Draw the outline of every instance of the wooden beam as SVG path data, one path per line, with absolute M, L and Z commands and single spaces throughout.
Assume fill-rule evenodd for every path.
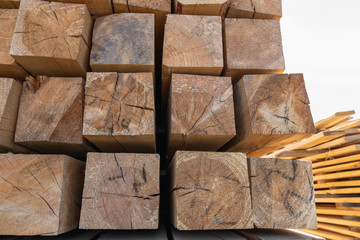
M 317 154 L 326 152 L 326 150 L 319 150 L 315 149 L 317 150 L 297 150 L 285 151 L 281 152 L 278 154 L 276 154 L 276 158 L 289 159 L 295 159 L 310 156 Z
M 317 206 L 316 209 L 317 214 L 332 215 L 349 216 L 353 216 L 360 217 L 360 211 L 354 210 L 349 210 L 337 209 L 334 207 L 327 207 Z
M 64 155 L 24 155 L 2 154 L 0 157 L 0 194 L 1 207 L 0 205 L 0 235 L 58 235 L 77 228 L 79 222 L 81 195 L 83 187 L 84 169 L 85 163 Z
M 17 9 L 0 9 L 0 26 L 1 38 L 2 42 L 0 46 L 0 76 L 5 77 L 15 78 L 20 80 L 24 80 L 26 75 L 29 74 L 11 57 L 9 53 L 12 39 L 14 32 L 18 11 Z M 7 2 L 9 1 L 4 1 Z
M 315 199 L 315 202 L 318 203 L 360 203 L 360 197 L 318 197 L 318 195 Z
M 352 145 L 336 149 L 323 153 L 314 155 L 312 156 L 301 158 L 298 160 L 311 161 L 317 161 L 322 159 L 326 159 L 338 157 L 342 157 L 356 154 L 360 153 L 360 144 L 355 144 L 353 145 Z
M 217 76 L 221 74 L 224 65 L 223 60 L 222 27 L 221 17 L 217 16 L 202 16 L 186 15 L 172 14 L 167 16 L 165 27 L 165 31 L 163 51 L 162 76 L 162 105 L 166 108 L 168 98 L 171 79 L 171 74 L 176 73 L 191 74 Z
M 177 150 L 215 151 L 221 147 L 236 135 L 234 114 L 233 93 L 231 79 L 227 77 L 199 76 L 195 75 L 173 74 L 170 91 L 168 121 L 169 131 L 167 156 L 171 159 Z
M 350 163 L 340 164 L 338 165 L 321 168 L 313 169 L 313 173 L 314 175 L 326 173 L 347 170 L 359 169 L 360 167 L 360 161 L 356 162 L 352 162 Z
M 8 78 L 0 78 L 0 148 L 2 152 L 6 152 L 10 151 L 16 153 L 30 153 L 31 151 L 26 148 L 14 143 L 14 139 L 19 106 L 21 92 L 22 90 L 22 84 L 14 79 Z
M 358 188 L 337 188 L 333 189 L 317 190 L 315 192 L 316 195 L 321 194 L 360 194 L 360 187 L 356 187 Z
M 346 157 L 331 159 L 333 160 L 321 161 L 313 163 L 313 169 L 324 167 L 328 166 L 335 165 L 343 163 L 352 162 L 360 160 L 360 154 L 356 154 L 354 155 L 346 156 Z
M 241 230 L 235 231 L 238 233 L 242 236 L 249 240 L 296 240 L 325 240 L 322 238 L 311 235 L 305 234 L 298 231 L 297 232 L 289 230 L 284 230 L 276 229 L 278 230 L 270 229 L 251 229 L 249 230 Z
M 258 0 L 231 0 L 231 4 L 226 16 L 228 18 L 243 18 L 264 19 L 268 19 L 279 20 L 282 16 L 282 9 L 281 0 L 270 0 L 266 1 Z
M 106 153 L 89 153 L 87 159 L 84 188 L 80 221 L 80 229 L 116 229 L 120 230 L 147 229 L 158 229 L 160 178 L 160 156 L 156 154 Z
M 248 162 L 254 219 L 254 224 L 256 228 L 289 228 L 316 229 L 316 211 L 314 197 L 314 190 L 311 169 L 311 162 L 293 160 L 275 159 L 249 158 Z
M 248 157 L 259 157 L 283 147 L 292 142 L 310 135 L 315 132 L 313 121 L 310 109 L 304 81 L 302 74 L 283 74 L 279 75 L 246 75 L 238 82 L 234 86 L 235 121 L 236 121 L 237 136 L 225 145 L 221 150 L 245 152 Z M 290 99 L 298 99 L 298 101 L 293 101 Z
M 90 59 L 90 65 L 93 72 L 120 72 L 124 73 L 143 72 L 154 72 L 154 55 L 155 51 L 154 46 L 154 14 L 141 14 L 123 13 L 121 14 L 115 14 L 99 18 L 96 19 L 93 33 L 91 54 Z
M 29 78 L 29 80 L 23 84 L 23 89 L 20 101 L 19 111 L 15 135 L 15 142 L 42 153 L 56 153 L 60 154 L 65 153 L 80 159 L 84 159 L 87 152 L 94 151 L 87 143 L 82 135 L 83 119 L 84 79 L 80 78 L 61 78 L 40 76 L 36 79 Z
M 354 220 L 349 220 L 345 219 L 341 216 L 332 216 L 322 215 L 318 215 L 317 218 L 318 222 L 334 224 L 339 225 L 347 226 L 360 227 L 360 221 Z
M 82 4 L 86 4 L 87 7 L 91 15 L 100 16 L 108 15 L 113 13 L 112 6 L 112 1 L 110 0 L 46 0 L 49 1 L 67 3 Z
M 256 20 L 248 19 L 226 18 L 224 25 L 224 37 L 225 65 L 223 75 L 232 77 L 233 82 L 236 83 L 243 75 L 250 74 L 279 74 L 283 72 L 285 68 L 280 27 L 279 21 L 271 20 Z
M 204 15 L 221 16 L 223 20 L 224 19 L 231 1 L 232 0 L 207 0 L 203 1 L 191 0 L 174 0 L 173 2 L 173 6 L 174 12 L 177 14 L 194 15 Z
M 245 154 L 241 153 L 205 152 L 195 152 L 177 151 L 172 161 L 170 168 L 170 176 L 172 176 L 171 188 L 172 204 L 172 222 L 175 228 L 182 230 L 209 230 L 253 228 L 253 223 L 250 194 L 248 174 Z
M 355 128 L 359 128 L 360 126 L 360 119 L 354 119 L 356 120 L 350 119 L 348 120 L 336 125 L 335 126 L 330 128 L 330 130 L 345 129 Z
M 155 122 L 153 76 L 151 73 L 96 73 L 92 72 L 87 74 L 87 78 L 85 90 L 85 104 L 83 128 L 83 136 L 103 151 L 108 152 L 155 152 Z
M 317 189 L 321 189 L 333 187 L 355 187 L 360 186 L 360 180 L 354 180 L 340 181 L 336 181 L 335 179 L 335 182 L 316 183 L 314 184 L 314 188 Z
M 0 3 L 0 8 L 9 9 L 19 8 L 20 2 L 20 0 L 1 0 Z
M 309 229 L 303 230 L 303 229 L 300 231 L 318 236 L 323 237 L 330 240 L 355 240 L 354 238 L 347 236 L 334 232 L 323 230 L 307 230 Z
M 10 51 L 10 55 L 26 70 L 33 76 L 42 75 L 64 77 L 64 76 L 73 77 L 85 77 L 86 73 L 89 69 L 89 62 L 88 58 L 92 27 L 92 21 L 85 4 L 72 4 L 68 3 L 48 2 L 37 0 L 24 0 L 21 2 Z
M 325 130 L 336 125 L 341 123 L 342 122 L 347 120 L 351 115 L 355 114 L 355 112 L 353 109 L 352 111 L 338 112 L 331 116 L 325 119 L 323 119 L 315 123 L 315 126 L 317 130 Z
M 353 144 L 355 144 L 360 143 L 360 134 L 356 134 L 356 135 L 345 136 L 319 145 L 309 149 L 310 151 L 315 150 L 329 150 L 335 148 L 347 146 Z
M 353 170 L 355 171 L 350 171 L 334 173 L 322 175 L 318 175 L 314 176 L 314 181 L 325 180 L 339 179 L 343 178 L 358 177 L 360 176 L 360 170 Z

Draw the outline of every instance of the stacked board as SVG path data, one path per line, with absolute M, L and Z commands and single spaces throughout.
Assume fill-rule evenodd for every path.
M 287 159 L 295 159 L 299 160 L 312 161 L 312 165 L 314 177 L 315 200 L 317 208 L 317 217 L 319 230 L 303 230 L 329 239 L 357 239 L 360 237 L 359 226 L 360 228 L 359 214 L 360 194 L 359 189 L 360 183 L 359 179 L 360 175 L 360 119 L 352 119 L 353 111 L 347 111 L 345 112 L 338 112 L 327 118 L 315 123 L 318 132 L 310 137 L 291 144 L 282 149 L 269 154 L 263 157 L 277 157 Z

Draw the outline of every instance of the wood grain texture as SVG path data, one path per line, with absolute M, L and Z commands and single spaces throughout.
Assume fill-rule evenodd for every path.
M 237 136 L 230 141 L 222 150 L 244 152 L 251 157 L 259 157 L 276 150 L 299 139 L 305 138 L 315 132 L 315 129 L 309 105 L 309 101 L 302 74 L 283 74 L 279 75 L 245 75 L 239 82 L 234 85 L 234 93 L 235 113 Z
M 281 229 L 285 228 L 298 229 L 316 229 L 317 226 L 314 187 L 311 162 L 294 160 L 253 158 L 249 158 L 248 163 L 250 179 L 251 194 L 255 228 L 266 228 Z
M 83 116 L 84 80 L 81 78 L 59 78 L 40 76 L 36 80 L 40 85 L 39 89 L 35 90 L 29 82 L 25 82 L 23 86 L 15 135 L 15 142 L 42 153 L 65 153 L 82 159 L 85 158 L 86 153 L 93 150 L 87 143 L 82 136 Z
M 232 0 L 174 0 L 173 3 L 173 8 L 176 14 L 195 15 L 206 15 L 221 16 L 223 20 L 224 19 L 231 1 Z
M 277 74 L 282 73 L 285 69 L 285 64 L 284 60 L 280 27 L 279 21 L 271 20 L 236 19 L 232 18 L 226 18 L 224 24 L 224 37 L 225 65 L 223 74 L 226 76 L 231 76 L 235 84 L 244 74 Z
M 0 190 L 2 193 L 0 196 L 0 235 L 57 235 L 71 230 L 77 228 L 79 220 L 80 212 L 81 195 L 83 184 L 85 163 L 64 155 L 24 155 L 2 154 L 0 157 Z
M 155 152 L 155 121 L 154 100 L 153 77 L 152 73 L 88 73 L 86 84 L 83 135 L 100 149 L 107 152 Z
M 81 211 L 80 226 L 81 229 L 120 229 L 124 230 L 137 229 L 158 229 L 158 224 L 159 204 L 160 158 L 157 154 L 97 153 L 89 153 L 87 159 L 83 197 L 83 206 Z
M 205 16 L 183 15 L 173 14 L 167 16 L 165 28 L 162 71 L 162 94 L 163 106 L 165 106 L 168 99 L 171 78 L 171 74 L 176 73 L 206 75 L 219 76 L 223 68 L 222 26 L 221 17 L 217 16 Z
M 20 0 L 0 0 L 0 8 L 8 9 L 12 9 L 19 8 L 20 2 Z
M 72 4 L 68 3 L 48 2 L 36 0 L 23 0 L 21 3 L 11 45 L 10 54 L 17 62 L 33 76 L 42 75 L 63 77 L 64 76 L 74 77 L 79 76 L 85 77 L 86 73 L 89 69 L 89 51 L 92 25 L 92 21 L 85 4 Z
M 248 172 L 245 154 L 239 153 L 190 152 L 182 151 L 177 151 L 174 157 L 170 168 L 171 173 L 172 213 L 172 222 L 175 228 L 182 230 L 204 230 L 253 228 L 253 219 L 251 205 Z
M 228 11 L 226 17 L 229 18 L 243 18 L 264 19 L 268 19 L 279 20 L 282 16 L 282 5 L 281 0 L 232 0 Z
M 0 37 L 1 41 L 0 48 L 0 76 L 5 77 L 15 78 L 20 80 L 24 80 L 26 75 L 29 74 L 18 64 L 15 61 L 9 54 L 12 39 L 14 32 L 18 11 L 17 9 L 0 9 L 0 29 L 1 35 Z
M 5 152 L 9 151 L 17 153 L 30 153 L 31 151 L 19 145 L 14 143 L 14 139 L 17 119 L 20 99 L 22 88 L 22 84 L 14 79 L 8 78 L 0 78 L 0 149 Z
M 108 16 L 97 18 L 95 23 L 93 35 L 90 61 L 91 69 L 95 72 L 154 72 L 154 14 L 145 14 L 123 13 L 121 14 L 115 14 Z
M 86 4 L 87 7 L 91 15 L 100 16 L 108 15 L 113 13 L 111 0 L 46 0 L 49 1 L 67 3 L 82 4 Z
M 196 75 L 173 74 L 172 79 L 169 102 L 169 117 L 168 115 L 169 136 L 167 156 L 171 159 L 177 150 L 216 151 L 236 135 L 233 98 L 233 93 L 231 79 L 227 77 L 201 76 Z

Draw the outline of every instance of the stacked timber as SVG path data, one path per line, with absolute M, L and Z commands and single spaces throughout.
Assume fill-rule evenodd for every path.
M 0 8 L 7 9 L 19 8 L 20 2 L 20 0 L 1 0 L 0 3 Z
M 312 162 L 314 181 L 315 197 L 318 225 L 319 230 L 303 230 L 307 232 L 330 239 L 356 239 L 360 238 L 360 231 L 359 233 L 360 221 L 359 207 L 360 201 L 360 193 L 359 189 L 360 185 L 360 137 L 359 133 L 360 129 L 360 119 L 350 119 L 355 111 L 349 111 L 345 112 L 339 112 L 330 117 L 315 123 L 318 133 L 289 145 L 282 149 L 269 154 L 263 157 L 280 157 L 286 159 L 295 159 Z
M 263 19 L 268 19 L 279 20 L 282 16 L 282 11 L 281 0 L 232 0 L 230 6 L 226 15 L 227 18 L 242 18 Z

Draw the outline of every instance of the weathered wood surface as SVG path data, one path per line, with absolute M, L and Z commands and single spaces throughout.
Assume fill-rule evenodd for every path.
M 103 151 L 108 152 L 155 152 L 155 122 L 153 76 L 151 73 L 88 73 L 85 90 L 85 102 L 83 136 Z
M 19 8 L 20 2 L 20 0 L 0 0 L 0 8 L 8 9 Z
M 1 77 L 8 77 L 15 78 L 20 80 L 24 80 L 26 75 L 28 75 L 26 71 L 18 64 L 15 61 L 9 54 L 11 43 L 14 32 L 18 11 L 17 9 L 0 9 L 0 26 L 1 38 L 0 36 L 1 41 L 0 48 L 0 73 Z
M 89 47 L 91 43 L 92 20 L 86 6 L 82 4 L 77 4 L 50 2 L 35 0 L 23 0 L 21 3 L 11 45 L 10 54 L 24 69 L 34 76 L 40 75 L 55 76 L 61 77 L 66 76 L 72 77 L 77 76 L 85 77 L 86 73 L 89 69 Z
M 85 158 L 86 153 L 93 150 L 87 143 L 82 136 L 83 118 L 84 80 L 81 78 L 60 78 L 40 76 L 36 79 L 32 79 L 34 84 L 38 84 L 38 89 L 28 81 L 23 84 L 23 89 L 20 101 L 19 111 L 15 135 L 15 142 L 42 153 L 54 153 L 63 154 L 65 153 L 78 158 Z
M 224 37 L 225 65 L 223 74 L 226 76 L 231 76 L 235 84 L 244 74 L 277 74 L 282 73 L 285 69 L 285 64 L 282 45 L 282 41 L 279 21 L 271 20 L 236 19 L 232 18 L 226 18 L 224 25 Z
M 175 228 L 182 230 L 204 230 L 227 229 L 236 229 L 253 228 L 253 220 L 249 184 L 248 172 L 245 153 L 194 152 L 178 151 L 174 156 L 170 169 L 171 169 L 172 217 L 172 222 Z
M 315 129 L 309 105 L 309 101 L 306 90 L 304 80 L 302 74 L 282 74 L 278 75 L 245 75 L 234 87 L 234 95 L 235 113 L 237 136 L 230 141 L 222 150 L 244 152 L 251 157 L 259 157 L 278 149 L 299 139 L 305 138 L 315 132 Z
M 250 177 L 251 195 L 254 218 L 254 224 L 256 228 L 291 229 L 317 229 L 317 227 L 314 187 L 311 162 L 303 161 L 278 159 L 248 158 L 248 164 Z
M 95 72 L 154 72 L 154 14 L 145 14 L 123 13 L 121 14 L 115 14 L 99 18 L 96 19 L 94 28 L 90 61 L 91 69 Z
M 81 229 L 151 229 L 157 229 L 158 225 L 160 181 L 160 157 L 156 154 L 98 153 L 88 153 L 83 198 L 83 203 L 81 211 L 80 226 Z
M 64 155 L 24 155 L 2 154 L 0 157 L 0 190 L 2 194 L 0 196 L 0 235 L 57 235 L 71 230 L 77 228 L 79 222 L 81 198 L 84 178 L 84 163 Z
M 324 240 L 323 238 L 312 235 L 311 235 L 297 231 L 297 232 L 290 230 L 283 230 L 263 229 L 253 229 L 249 230 L 238 230 L 237 232 L 243 236 L 250 240 Z
M 173 73 L 193 74 L 219 76 L 223 68 L 223 56 L 222 33 L 222 28 L 221 17 L 217 16 L 205 16 L 183 15 L 173 14 L 167 16 L 165 27 L 162 70 L 162 104 L 166 107 L 168 99 L 171 77 Z
M 173 74 L 170 91 L 168 120 L 169 136 L 167 156 L 171 159 L 177 150 L 216 151 L 236 135 L 234 111 L 233 94 L 231 79 L 227 77 L 201 76 L 196 75 Z
M 186 240 L 190 239 L 195 240 L 220 240 L 218 239 L 227 240 L 244 240 L 246 239 L 242 237 L 236 233 L 232 231 L 228 230 L 207 231 L 200 231 L 202 230 L 196 231 L 180 231 L 174 228 L 171 228 L 171 239 L 176 240 Z
M 282 7 L 281 0 L 232 0 L 228 11 L 226 17 L 229 18 L 243 18 L 264 19 L 270 19 L 279 20 L 282 16 Z
M 0 78 L 0 149 L 4 152 L 10 151 L 17 153 L 27 153 L 31 152 L 31 151 L 19 145 L 14 143 L 14 139 L 17 119 L 20 99 L 22 88 L 22 84 L 14 79 L 8 78 Z
M 91 15 L 100 16 L 108 15 L 113 13 L 112 6 L 112 1 L 110 0 L 46 0 L 49 1 L 67 3 L 82 4 L 86 4 L 87 7 Z
M 231 1 L 232 0 L 174 0 L 173 3 L 173 7 L 175 14 L 196 15 L 206 15 L 221 16 L 223 20 L 224 19 Z

